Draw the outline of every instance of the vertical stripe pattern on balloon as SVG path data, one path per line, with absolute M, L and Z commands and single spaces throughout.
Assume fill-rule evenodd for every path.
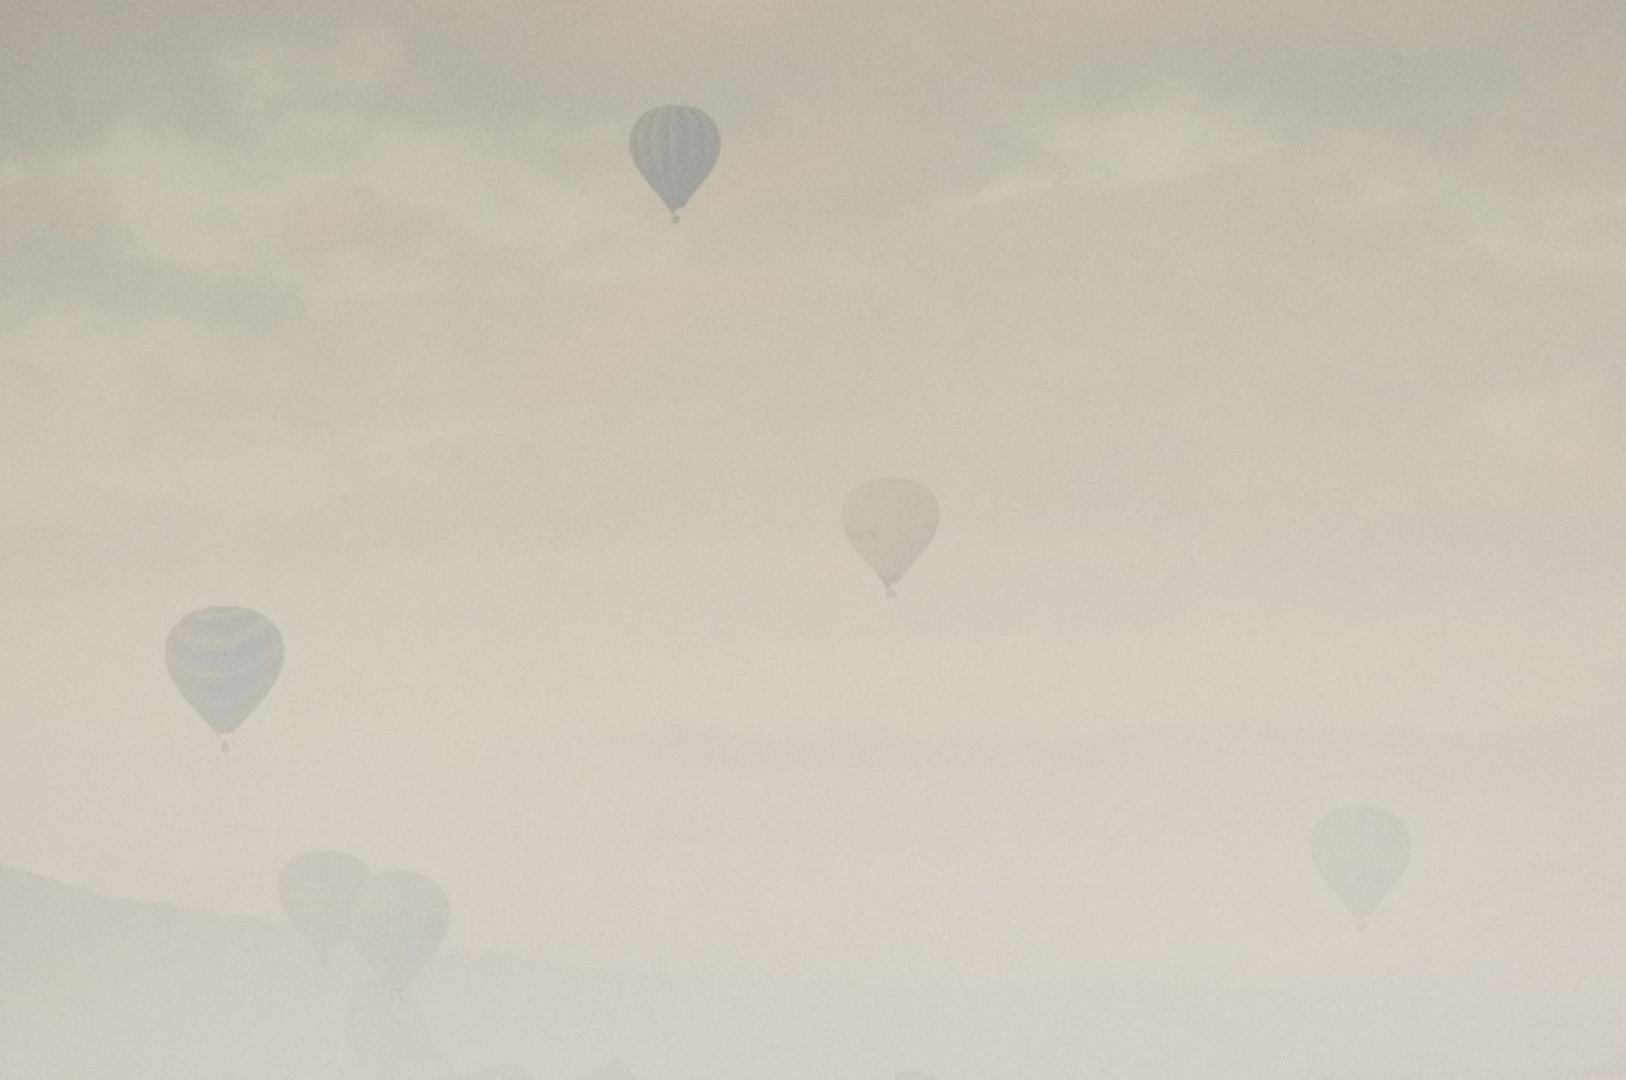
M 216 732 L 223 735 L 235 731 L 267 695 L 280 673 L 285 653 L 280 633 L 271 621 L 253 610 L 234 607 L 213 607 L 194 611 L 179 621 L 171 630 L 166 643 L 166 661 L 170 674 L 181 694 Z
M 630 142 L 632 156 L 640 172 L 674 215 L 685 205 L 712 170 L 720 152 L 720 133 L 714 121 L 700 110 L 685 106 L 672 105 L 655 108 L 642 115 L 633 126 Z

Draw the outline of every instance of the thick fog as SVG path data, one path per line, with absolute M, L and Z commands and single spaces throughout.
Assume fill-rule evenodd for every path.
M 1626 1073 L 1626 7 L 1592 0 L 921 2 L 382 0 L 18 0 L 0 5 L 0 1078 L 23 1080 L 763 1080 L 1005 1080 L 1392 1077 L 1578 1080 Z

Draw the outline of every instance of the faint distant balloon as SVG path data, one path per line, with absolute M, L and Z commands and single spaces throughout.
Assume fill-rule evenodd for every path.
M 319 964 L 326 966 L 333 949 L 349 938 L 352 903 L 359 886 L 370 877 L 367 867 L 354 856 L 334 851 L 314 851 L 295 857 L 284 868 L 279 877 L 278 890 L 282 907 L 292 923 L 315 949 Z
M 649 110 L 636 121 L 631 132 L 630 149 L 637 168 L 673 214 L 673 223 L 678 221 L 677 211 L 685 205 L 712 170 L 720 153 L 720 134 L 714 121 L 701 110 L 685 106 L 669 105 Z
M 843 508 L 843 525 L 849 541 L 886 587 L 888 597 L 895 596 L 893 588 L 933 539 L 938 523 L 938 504 L 929 489 L 915 481 L 897 478 L 884 478 L 870 481 L 852 490 L 846 497 Z
M 1351 911 L 1361 929 L 1382 899 L 1400 878 L 1409 860 L 1411 841 L 1406 825 L 1390 811 L 1375 806 L 1346 806 L 1329 812 L 1316 824 L 1311 843 L 1313 861 L 1320 875 Z
M 439 885 L 422 875 L 404 871 L 393 871 L 372 875 L 355 891 L 350 914 L 350 935 L 355 947 L 383 983 L 403 986 L 411 982 L 435 952 L 447 932 L 449 921 L 449 900 Z
M 263 615 L 249 609 L 237 607 L 209 607 L 187 614 L 171 629 L 165 646 L 168 670 L 181 694 L 220 737 L 223 751 L 227 747 L 225 736 L 236 730 L 268 694 L 280 672 L 284 657 L 283 641 L 275 625 Z

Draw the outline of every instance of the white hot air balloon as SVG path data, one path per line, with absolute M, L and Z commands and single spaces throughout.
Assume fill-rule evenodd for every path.
M 332 951 L 349 937 L 353 899 L 358 888 L 370 875 L 366 865 L 352 855 L 334 851 L 315 851 L 300 855 L 289 861 L 279 876 L 278 891 L 282 907 L 292 923 L 314 948 L 319 966 L 326 966 Z
M 353 944 L 381 982 L 402 987 L 410 983 L 435 952 L 447 932 L 449 921 L 449 900 L 438 884 L 421 875 L 402 870 L 375 874 L 357 888 L 353 898 L 350 916 L 350 934 Z
M 1379 903 L 1399 879 L 1408 863 L 1411 849 L 1410 835 L 1404 823 L 1390 811 L 1375 806 L 1347 806 L 1330 811 L 1317 824 L 1312 834 L 1311 851 L 1314 864 L 1319 874 L 1350 910 L 1362 930 Z
M 222 751 L 227 748 L 226 736 L 237 729 L 269 693 L 284 663 L 283 639 L 272 621 L 252 610 L 238 607 L 209 607 L 185 615 L 171 630 L 166 641 L 166 662 L 172 678 L 181 694 L 220 737 Z
M 895 478 L 884 478 L 870 481 L 852 490 L 845 499 L 842 518 L 846 535 L 853 546 L 886 586 L 888 598 L 896 596 L 893 587 L 930 544 L 938 524 L 938 505 L 931 491 L 917 481 Z
M 720 133 L 714 121 L 701 110 L 685 106 L 670 105 L 651 109 L 635 121 L 630 138 L 630 149 L 637 168 L 672 213 L 674 223 L 678 222 L 678 214 L 713 169 L 720 152 Z

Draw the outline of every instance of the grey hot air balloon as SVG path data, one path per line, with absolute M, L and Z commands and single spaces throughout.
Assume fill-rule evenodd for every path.
M 1375 806 L 1347 806 L 1330 811 L 1317 824 L 1312 835 L 1311 848 L 1314 864 L 1320 875 L 1355 916 L 1358 928 L 1362 929 L 1382 899 L 1400 878 L 1409 860 L 1411 841 L 1406 825 L 1390 811 Z
M 631 132 L 630 147 L 636 167 L 672 212 L 674 224 L 678 221 L 677 211 L 684 206 L 713 169 L 720 151 L 720 134 L 714 121 L 701 110 L 685 106 L 669 105 L 649 110 L 636 121 Z
M 359 886 L 354 895 L 350 917 L 350 937 L 356 948 L 381 982 L 402 987 L 410 983 L 432 956 L 449 929 L 449 900 L 438 884 L 421 875 L 402 870 L 375 874 Z
M 366 865 L 352 855 L 334 851 L 314 851 L 295 857 L 284 868 L 279 877 L 278 890 L 282 906 L 289 919 L 314 948 L 319 965 L 326 966 L 333 949 L 345 941 L 349 935 L 353 899 L 359 887 L 370 876 Z
M 168 669 L 181 694 L 220 737 L 222 750 L 227 749 L 226 736 L 237 729 L 269 693 L 280 672 L 284 657 L 283 639 L 274 624 L 264 616 L 249 609 L 237 607 L 213 607 L 196 610 L 180 620 L 169 633 L 165 648 Z
M 897 478 L 884 478 L 870 481 L 852 490 L 846 497 L 843 508 L 843 525 L 849 541 L 885 585 L 888 597 L 896 596 L 893 588 L 933 539 L 938 523 L 938 505 L 931 491 L 918 482 Z

